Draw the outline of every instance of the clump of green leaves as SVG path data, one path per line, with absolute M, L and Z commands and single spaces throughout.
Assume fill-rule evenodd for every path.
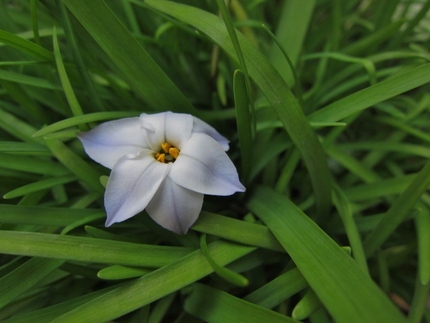
M 430 1 L 327 1 L 323 0 L 255 1 L 207 1 L 61 0 L 26 1 L 17 0 L 0 3 L 0 190 L 3 197 L 0 207 L 0 321 L 4 322 L 104 322 L 116 319 L 125 322 L 290 322 L 303 320 L 315 322 L 411 322 L 430 321 L 428 302 L 430 273 L 430 163 L 429 109 L 430 55 L 428 49 L 430 22 Z M 231 140 L 231 156 L 248 191 L 232 197 L 206 197 L 201 216 L 186 236 L 178 236 L 155 225 L 144 212 L 120 224 L 104 229 L 103 193 L 108 171 L 86 157 L 76 135 L 103 121 L 168 110 L 192 114 L 202 118 Z

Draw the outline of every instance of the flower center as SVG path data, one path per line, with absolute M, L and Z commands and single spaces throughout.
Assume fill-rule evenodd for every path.
M 177 148 L 166 142 L 161 144 L 161 147 L 160 151 L 154 154 L 154 158 L 158 161 L 162 163 L 170 163 L 174 162 L 177 158 L 180 152 Z

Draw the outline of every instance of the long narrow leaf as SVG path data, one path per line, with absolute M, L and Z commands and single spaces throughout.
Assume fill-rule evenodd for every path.
M 46 61 L 53 61 L 54 57 L 52 53 L 46 49 L 38 45 L 20 37 L 16 35 L 0 29 L 0 42 L 15 48 L 39 60 Z
M 296 206 L 288 199 L 272 189 L 259 187 L 249 205 L 250 209 L 254 212 L 264 221 L 287 251 L 303 275 L 333 318 L 339 322 L 405 322 L 401 314 L 375 284 L 337 244 L 329 237 Z
M 206 322 L 220 323 L 229 322 L 247 322 L 252 323 L 267 322 L 278 323 L 299 322 L 286 316 L 240 299 L 229 294 L 202 284 L 194 284 L 192 292 L 185 304 L 185 309 L 190 313 Z
M 349 116 L 402 93 L 406 92 L 430 82 L 430 63 L 419 66 L 407 72 L 400 74 L 345 97 L 315 112 L 308 117 L 309 121 L 330 122 L 335 122 L 343 119 Z
M 199 249 L 187 255 L 172 263 L 150 273 L 141 278 L 122 285 L 83 305 L 57 318 L 51 323 L 65 323 L 86 322 L 99 323 L 106 322 L 125 314 L 150 303 L 198 280 L 208 275 L 213 271 L 209 264 Z M 209 250 L 214 260 L 221 265 L 225 265 L 251 252 L 254 248 L 242 246 L 220 241 L 209 244 Z
M 156 267 L 163 266 L 187 254 L 190 250 L 186 248 L 176 247 L 169 247 L 145 245 L 101 239 L 97 239 L 81 237 L 65 236 L 50 234 L 23 232 L 0 231 L 0 253 L 17 255 L 41 257 L 82 261 L 92 263 L 112 263 L 135 266 Z
M 384 215 L 378 225 L 366 238 L 363 245 L 367 256 L 372 255 L 388 237 L 400 224 L 405 218 L 410 210 L 415 204 L 421 196 L 427 189 L 430 184 L 430 163 L 427 163 L 420 172 L 416 174 L 414 179 L 406 189 L 393 203 L 388 211 Z
M 63 2 L 99 45 L 123 74 L 130 84 L 145 100 L 149 105 L 158 110 L 161 107 L 166 110 L 172 110 L 197 114 L 197 112 L 188 100 L 167 76 L 148 53 L 137 41 L 125 27 L 106 4 L 103 0 L 95 0 L 91 1 L 81 0 L 62 0 Z
M 21 295 L 30 289 L 53 271 L 62 265 L 66 261 L 59 259 L 47 259 L 33 258 L 0 279 L 0 308 L 1 308 L 8 304 Z

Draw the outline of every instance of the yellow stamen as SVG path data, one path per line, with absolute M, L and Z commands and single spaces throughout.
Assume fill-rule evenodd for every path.
M 154 155 L 154 158 L 158 161 L 162 163 L 171 163 L 175 161 L 178 157 L 180 153 L 179 149 L 178 149 L 167 142 L 161 144 L 161 149 L 158 153 L 157 151 Z
M 155 155 L 157 156 L 157 154 L 159 155 L 158 156 L 157 158 L 156 156 L 156 160 L 162 163 L 165 163 L 166 161 L 166 156 L 167 155 L 163 154 L 158 153 Z
M 161 146 L 162 150 L 166 153 L 169 153 L 169 149 L 171 148 L 171 144 L 170 144 L 166 142 L 164 143 L 162 143 Z
M 179 154 L 179 150 L 177 148 L 173 147 L 172 147 L 170 148 L 169 149 L 169 154 L 175 159 L 177 159 Z

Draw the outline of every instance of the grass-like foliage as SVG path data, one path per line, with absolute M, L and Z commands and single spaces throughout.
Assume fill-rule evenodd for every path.
M 0 322 L 221 322 L 430 322 L 429 296 L 430 272 L 430 65 L 430 0 L 286 0 L 174 1 L 152 0 L 5 0 L 0 2 L 0 188 L 2 198 L 0 206 Z M 110 171 L 89 159 L 76 135 L 108 120 L 166 111 L 188 113 L 205 120 L 230 140 L 230 154 L 247 192 L 227 197 L 206 196 L 200 217 L 184 237 L 157 226 L 145 212 L 105 229 L 104 186 Z

